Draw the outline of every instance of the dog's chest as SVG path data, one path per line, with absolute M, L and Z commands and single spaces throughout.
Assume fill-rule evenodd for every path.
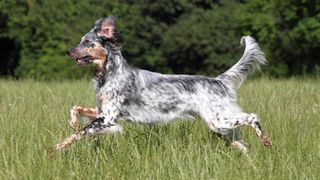
M 95 78 L 94 83 L 94 87 L 96 95 L 96 97 L 97 105 L 100 112 L 101 108 L 101 105 L 106 102 L 111 100 L 110 99 L 112 98 L 112 89 L 108 88 L 107 88 L 106 84 L 100 84 Z

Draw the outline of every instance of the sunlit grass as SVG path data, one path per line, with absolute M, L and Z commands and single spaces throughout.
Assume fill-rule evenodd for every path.
M 68 151 L 56 153 L 51 155 L 46 152 L 46 148 L 74 132 L 68 125 L 69 109 L 75 104 L 95 106 L 94 92 L 90 81 L 39 82 L 30 80 L 21 81 L 7 80 L 0 80 L 0 179 L 105 179 L 230 179 L 316 179 L 320 177 L 319 167 L 320 157 L 320 80 L 304 79 L 275 80 L 257 79 L 246 82 L 239 90 L 239 103 L 246 112 L 255 112 L 260 116 L 263 127 L 273 140 L 273 149 L 267 149 L 260 145 L 251 128 L 243 128 L 243 136 L 251 146 L 251 151 L 248 157 L 237 150 L 227 146 L 224 141 L 209 132 L 208 128 L 200 121 L 179 121 L 168 125 L 148 126 L 136 124 L 122 123 L 125 129 L 123 134 L 101 136 L 97 138 L 89 138 L 71 147 Z

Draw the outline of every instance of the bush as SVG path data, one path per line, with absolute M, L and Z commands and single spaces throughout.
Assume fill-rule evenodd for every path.
M 97 19 L 113 14 L 119 17 L 118 28 L 122 36 L 120 42 L 123 46 L 122 50 L 126 59 L 136 66 L 147 69 L 167 73 L 185 73 L 215 75 L 224 71 L 236 62 L 241 56 L 243 49 L 238 48 L 241 35 L 251 35 L 256 38 L 262 48 L 266 53 L 269 65 L 266 69 L 272 76 L 285 76 L 309 74 L 317 74 L 319 65 L 320 31 L 320 7 L 315 0 L 303 1 L 286 0 L 282 1 L 266 1 L 254 0 L 246 2 L 192 0 L 187 2 L 183 0 L 174 1 L 168 0 L 153 1 L 149 0 L 127 1 L 128 0 L 113 2 L 84 0 L 80 1 L 48 0 L 20 1 L 2 0 L 0 4 L 0 43 L 10 42 L 12 45 L 2 44 L 8 52 L 0 54 L 0 58 L 5 60 L 4 64 L 0 71 L 0 76 L 14 72 L 17 77 L 31 77 L 39 79 L 81 78 L 91 76 L 90 68 L 76 68 L 63 52 L 78 43 L 81 37 L 90 30 Z

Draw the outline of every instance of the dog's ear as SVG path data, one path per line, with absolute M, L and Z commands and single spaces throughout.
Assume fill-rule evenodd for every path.
M 115 41 L 117 36 L 116 29 L 116 21 L 117 21 L 116 17 L 112 16 L 108 16 L 110 17 L 103 18 L 96 21 L 96 26 L 98 22 L 98 24 L 100 24 L 97 34 L 98 34 L 98 36 L 106 40 L 113 41 Z

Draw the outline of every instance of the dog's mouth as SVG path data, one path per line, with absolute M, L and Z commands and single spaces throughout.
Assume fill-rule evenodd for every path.
M 93 57 L 88 55 L 86 56 L 84 56 L 80 58 L 75 58 L 76 64 L 79 65 L 83 65 L 87 64 L 92 63 L 93 59 Z

